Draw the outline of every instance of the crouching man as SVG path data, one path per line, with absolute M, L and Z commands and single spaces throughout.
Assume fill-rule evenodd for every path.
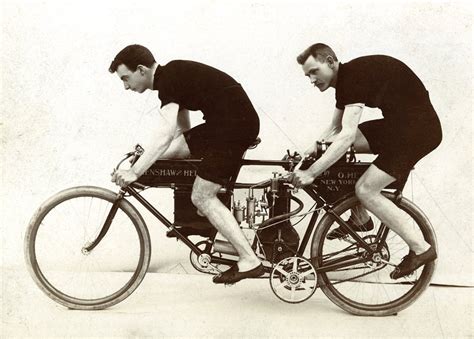
M 130 45 L 120 51 L 110 65 L 109 71 L 117 74 L 122 81 L 125 89 L 141 93 L 150 90 L 158 91 L 158 96 L 161 102 L 162 123 L 156 129 L 154 142 L 130 169 L 121 169 L 112 174 L 112 181 L 121 186 L 125 186 L 135 181 L 159 158 L 181 158 L 191 156 L 202 158 L 192 190 L 191 200 L 201 214 L 207 217 L 212 224 L 237 250 L 239 257 L 237 264 L 213 279 L 215 283 L 231 284 L 246 278 L 257 277 L 264 274 L 264 269 L 230 211 L 217 197 L 217 193 L 237 171 L 244 153 L 257 137 L 259 130 L 259 118 L 252 104 L 242 86 L 228 74 L 205 64 L 184 60 L 174 60 L 163 66 L 158 64 L 149 50 L 141 45 Z M 189 130 L 188 110 L 203 112 L 205 123 Z
M 410 225 L 406 223 L 404 213 L 392 202 L 381 194 L 382 189 L 395 181 L 402 186 L 414 165 L 439 145 L 442 138 L 442 133 L 439 119 L 432 105 L 427 91 L 421 81 L 410 68 L 400 61 L 389 56 L 377 55 L 360 57 L 344 64 L 339 62 L 333 50 L 325 44 L 318 43 L 309 47 L 297 57 L 297 61 L 313 85 L 323 92 L 331 87 L 335 88 L 336 104 L 331 124 L 321 137 L 327 142 L 332 142 L 323 155 L 307 170 L 295 172 L 290 179 L 296 187 L 310 185 L 316 178 L 343 156 L 352 144 L 358 152 L 378 154 L 377 158 L 356 183 L 356 194 L 364 208 L 370 211 L 408 244 L 410 251 L 391 274 L 392 279 L 397 279 L 410 274 L 418 268 L 436 259 L 436 251 L 418 234 L 413 232 Z M 357 231 L 369 230 L 374 227 L 366 210 L 362 209 L 358 213 L 363 222 L 357 223 L 350 219 L 349 224 Z M 380 108 L 384 118 L 359 124 L 365 106 Z M 346 235 L 340 227 L 327 234 L 328 239 L 336 239 Z M 313 145 L 307 152 L 317 151 Z

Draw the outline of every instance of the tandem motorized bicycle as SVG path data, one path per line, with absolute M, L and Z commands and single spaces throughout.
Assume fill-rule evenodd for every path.
M 283 302 L 298 303 L 309 299 L 319 287 L 333 303 L 352 314 L 379 316 L 395 314 L 412 304 L 428 286 L 435 268 L 435 262 L 428 263 L 410 275 L 397 280 L 390 279 L 390 273 L 410 250 L 405 242 L 374 215 L 369 213 L 375 226 L 369 230 L 354 230 L 348 222 L 349 218 L 357 223 L 357 210 L 362 207 L 353 192 L 356 181 L 371 163 L 357 161 L 355 152 L 351 148 L 345 156 L 308 186 L 297 190 L 287 182 L 286 178 L 302 160 L 301 168 L 309 167 L 315 159 L 288 153 L 282 160 L 256 160 L 242 159 L 242 166 L 267 166 L 280 168 L 279 172 L 269 173 L 268 180 L 254 183 L 239 183 L 235 174 L 219 194 L 219 198 L 231 211 L 249 239 L 253 249 L 264 265 L 271 290 Z M 150 212 L 168 229 L 166 236 L 179 239 L 190 249 L 190 262 L 197 271 L 209 274 L 218 274 L 239 260 L 232 245 L 220 236 L 205 217 L 200 216 L 191 201 L 191 191 L 200 159 L 167 160 L 163 159 L 156 162 L 138 181 L 120 189 L 118 193 L 100 187 L 84 186 L 70 188 L 57 193 L 41 205 L 32 218 L 25 237 L 25 253 L 27 265 L 36 284 L 54 301 L 71 309 L 90 310 L 104 309 L 120 302 L 129 296 L 141 283 L 149 266 L 151 254 L 151 243 L 148 229 L 143 218 L 131 202 L 131 198 Z M 407 214 L 414 231 L 419 232 L 427 242 L 436 248 L 436 238 L 429 220 L 415 204 L 402 196 L 401 191 L 389 187 L 382 193 Z M 174 221 L 168 220 L 159 208 L 145 199 L 143 192 L 148 189 L 172 189 L 174 196 Z M 132 163 L 144 150 L 138 145 L 117 166 L 128 160 Z M 335 239 L 327 236 L 337 228 L 343 235 Z M 310 217 L 305 230 L 297 227 L 306 217 Z M 318 154 L 322 154 L 328 145 L 320 142 Z M 236 192 L 244 193 L 245 198 L 238 201 Z

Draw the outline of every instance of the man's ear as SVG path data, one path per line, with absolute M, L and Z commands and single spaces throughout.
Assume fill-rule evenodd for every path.
M 333 57 L 331 56 L 327 56 L 326 61 L 328 65 L 331 69 L 334 67 L 335 62 Z
M 137 68 L 137 69 L 140 73 L 141 75 L 145 75 L 146 71 L 148 68 L 146 66 L 142 65 L 138 65 Z

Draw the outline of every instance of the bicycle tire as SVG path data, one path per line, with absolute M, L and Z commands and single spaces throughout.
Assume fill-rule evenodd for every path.
M 127 225 L 124 229 L 138 239 L 137 244 L 139 255 L 136 262 L 136 266 L 128 271 L 103 272 L 99 270 L 89 273 L 94 274 L 93 278 L 105 275 L 122 278 L 126 274 L 126 283 L 110 295 L 92 298 L 72 296 L 70 292 L 59 289 L 67 287 L 58 287 L 51 277 L 47 276 L 44 264 L 38 262 L 38 252 L 47 254 L 47 250 L 42 250 L 37 243 L 37 237 L 40 232 L 40 244 L 45 238 L 46 247 L 58 245 L 54 241 L 45 236 L 41 232 L 60 232 L 59 228 L 65 228 L 66 234 L 78 232 L 78 228 L 64 227 L 73 223 L 76 218 L 82 220 L 82 214 L 74 210 L 74 218 L 61 219 L 55 226 L 60 226 L 57 230 L 52 227 L 48 230 L 50 221 L 54 221 L 53 217 L 76 206 L 80 202 L 89 202 L 89 205 L 85 204 L 91 211 L 97 203 L 101 208 L 105 205 L 105 211 L 117 199 L 117 193 L 103 188 L 91 186 L 81 186 L 70 188 L 57 193 L 42 204 L 37 210 L 32 218 L 26 231 L 24 248 L 26 263 L 30 274 L 37 285 L 49 298 L 62 305 L 71 309 L 86 310 L 96 310 L 108 308 L 124 300 L 137 288 L 142 281 L 147 271 L 151 255 L 151 248 L 149 232 L 142 217 L 133 205 L 125 199 L 121 200 L 118 211 L 106 236 L 91 253 L 99 253 L 105 245 L 101 247 L 109 235 L 119 229 L 115 224 L 120 220 L 126 221 Z M 60 261 L 61 257 L 56 252 L 54 258 L 49 253 L 46 257 L 51 261 Z M 75 274 L 74 268 L 69 267 L 64 269 L 67 275 Z M 100 269 L 103 268 L 98 264 L 94 263 L 91 258 L 90 263 Z M 79 225 L 86 231 L 85 223 L 81 221 Z M 111 262 L 117 259 L 112 256 L 106 259 Z M 87 291 L 87 286 L 82 293 L 94 293 L 94 291 Z M 65 273 L 55 273 L 58 278 Z M 97 222 L 99 229 L 104 223 Z M 78 256 L 76 252 L 77 248 L 74 248 L 74 255 Z M 70 283 L 75 283 L 75 279 L 70 279 Z M 92 284 L 92 279 L 84 282 Z M 116 245 L 111 244 L 110 248 Z M 134 225 L 130 227 L 129 223 Z
M 389 281 L 388 274 L 393 268 L 386 264 L 375 268 L 364 276 L 354 275 L 353 281 L 347 276 L 350 268 L 336 272 L 318 272 L 318 283 L 325 295 L 335 304 L 344 310 L 355 315 L 368 316 L 381 316 L 394 315 L 411 305 L 428 287 L 435 269 L 435 260 L 419 268 L 412 277 L 404 277 L 402 281 Z M 319 223 L 312 240 L 311 253 L 312 262 L 317 271 L 322 267 L 324 253 L 336 253 L 331 247 L 335 248 L 340 240 L 326 240 L 326 235 L 338 225 L 331 214 L 326 214 Z M 403 197 L 397 204 L 412 220 L 414 229 L 418 228 L 426 241 L 436 248 L 436 237 L 431 224 L 423 212 L 413 203 Z M 389 231 L 391 238 L 387 237 L 382 256 L 391 257 L 398 252 L 403 252 L 408 255 L 408 248 L 405 242 L 393 232 Z M 360 203 L 354 194 L 338 203 L 333 209 L 334 213 L 346 220 L 352 208 L 356 208 Z M 368 241 L 375 238 L 374 234 L 378 227 L 375 219 L 375 227 L 371 234 L 359 233 Z M 395 200 L 395 194 L 388 192 L 382 192 L 386 197 L 393 201 Z M 374 295 L 368 296 L 376 290 L 380 290 L 380 296 Z M 359 266 L 354 265 L 353 270 L 361 270 Z M 406 247 L 398 248 L 402 242 Z M 370 264 L 363 264 L 369 268 Z M 378 298 L 382 301 L 373 301 Z M 397 247 L 391 243 L 397 243 Z

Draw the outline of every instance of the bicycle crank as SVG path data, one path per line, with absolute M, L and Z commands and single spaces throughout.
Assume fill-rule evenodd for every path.
M 294 256 L 283 259 L 275 265 L 270 275 L 270 285 L 273 292 L 279 299 L 289 303 L 299 303 L 308 299 L 313 295 L 317 288 L 317 276 L 316 271 L 311 263 L 307 260 L 301 257 Z
M 211 264 L 211 254 L 203 253 L 199 256 L 191 250 L 190 255 L 190 261 L 192 265 L 197 271 L 208 274 L 216 274 L 221 273 L 221 271 L 216 264 Z M 202 241 L 196 244 L 199 249 L 203 250 L 208 242 L 206 241 Z
M 376 236 L 370 235 L 363 238 L 364 241 L 370 246 L 373 251 L 376 251 L 369 256 L 363 248 L 358 247 L 358 252 L 362 254 L 363 257 L 370 259 L 363 264 L 368 267 L 374 269 L 381 269 L 387 265 L 387 263 L 390 259 L 390 252 L 388 247 L 386 243 L 384 243 L 381 249 L 377 251 L 378 244 L 376 241 Z

